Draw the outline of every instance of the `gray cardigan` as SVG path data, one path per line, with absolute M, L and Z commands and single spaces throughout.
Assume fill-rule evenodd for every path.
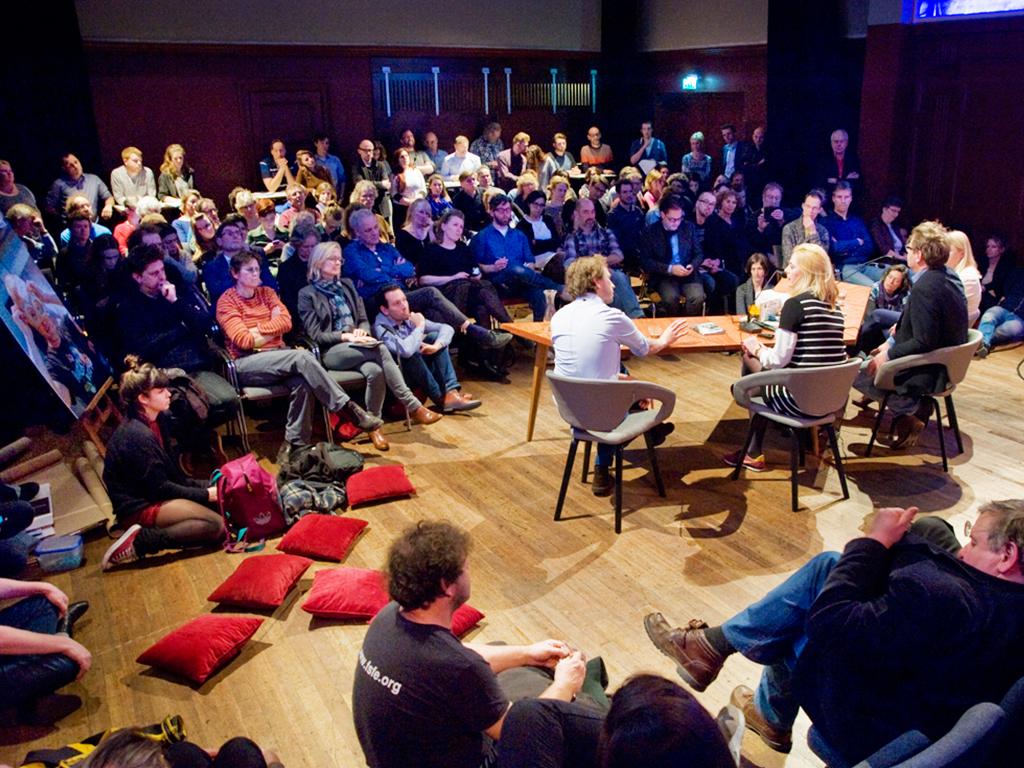
M 299 290 L 297 307 L 302 323 L 303 329 L 321 348 L 341 343 L 342 332 L 333 330 L 332 308 L 329 298 L 310 284 Z M 358 328 L 370 332 L 370 327 L 364 304 L 350 279 L 341 277 L 343 292 Z

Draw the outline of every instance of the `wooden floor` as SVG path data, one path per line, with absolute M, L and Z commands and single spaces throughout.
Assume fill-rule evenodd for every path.
M 390 453 L 370 456 L 370 464 L 403 462 L 418 490 L 417 497 L 347 513 L 371 521 L 346 564 L 380 568 L 387 545 L 408 523 L 423 518 L 445 518 L 472 531 L 472 603 L 488 615 L 473 640 L 523 642 L 551 635 L 605 658 L 614 690 L 631 673 L 650 670 L 674 678 L 674 666 L 651 646 L 642 627 L 642 615 L 657 608 L 678 624 L 697 616 L 716 624 L 761 595 L 817 552 L 839 548 L 858 533 L 874 506 L 912 503 L 960 524 L 985 499 L 1024 496 L 1020 467 L 1024 382 L 1014 372 L 1023 350 L 1015 348 L 974 363 L 956 399 L 966 449 L 943 474 L 933 424 L 910 454 L 892 454 L 883 448 L 863 459 L 870 423 L 863 415 L 844 424 L 840 437 L 851 483 L 852 499 L 842 502 L 835 470 L 811 460 L 801 478 L 801 511 L 790 512 L 786 453 L 770 449 L 768 460 L 781 469 L 730 481 L 720 458 L 742 440 L 746 415 L 730 401 L 729 386 L 737 375 L 738 357 L 715 354 L 631 361 L 633 374 L 671 387 L 679 394 L 674 433 L 658 452 L 669 496 L 658 498 L 644 468 L 642 450 L 626 454 L 639 463 L 626 469 L 623 497 L 627 512 L 621 536 L 613 533 L 610 500 L 596 498 L 574 477 L 563 522 L 552 517 L 568 439 L 547 391 L 542 395 L 535 441 L 524 443 L 531 354 L 522 354 L 508 384 L 469 381 L 466 388 L 484 398 L 483 408 L 405 433 L 403 424 L 389 424 Z M 75 600 L 86 599 L 93 605 L 77 636 L 95 654 L 92 672 L 65 691 L 81 697 L 83 705 L 48 731 L 0 727 L 0 762 L 18 763 L 29 747 L 61 744 L 114 725 L 149 723 L 172 713 L 182 714 L 191 739 L 210 747 L 241 733 L 278 748 L 288 768 L 364 765 L 352 724 L 350 690 L 365 626 L 312 621 L 298 606 L 320 564 L 313 566 L 286 604 L 270 616 L 240 657 L 198 689 L 164 678 L 135 663 L 137 654 L 171 629 L 215 607 L 204 599 L 240 560 L 220 553 L 163 558 L 104 575 L 97 564 L 108 541 L 96 537 L 88 543 L 85 567 L 52 579 Z M 791 756 L 776 755 L 748 734 L 743 752 L 751 765 L 820 765 L 806 747 L 807 719 L 800 715 Z M 699 698 L 712 713 L 725 704 L 734 685 L 757 683 L 758 666 L 734 655 L 717 681 Z M 257 444 L 261 456 L 275 456 L 280 430 L 259 434 Z M 769 448 L 785 448 L 785 442 L 769 435 Z

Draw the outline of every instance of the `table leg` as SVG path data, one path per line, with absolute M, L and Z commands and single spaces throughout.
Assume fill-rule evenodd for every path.
M 545 373 L 547 361 L 548 346 L 536 342 L 532 382 L 530 408 L 528 416 L 527 442 L 532 441 L 541 386 Z

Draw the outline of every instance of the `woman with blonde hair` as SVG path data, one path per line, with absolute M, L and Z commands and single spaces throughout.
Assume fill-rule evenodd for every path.
M 955 271 L 962 282 L 967 300 L 968 320 L 968 327 L 974 327 L 981 313 L 980 308 L 982 296 L 981 275 L 968 237 L 964 232 L 957 230 L 952 230 L 947 233 L 947 241 L 949 245 L 949 257 L 947 266 Z
M 378 194 L 375 183 L 364 179 L 355 183 L 349 198 L 349 205 L 346 209 L 345 224 L 343 228 L 343 235 L 351 241 L 355 239 L 348 226 L 348 221 L 352 213 L 360 208 L 365 208 L 373 210 Z M 385 217 L 380 214 L 375 214 L 381 231 L 381 243 L 393 244 L 395 240 L 393 229 Z
M 704 152 L 704 136 L 702 132 L 698 131 L 692 134 L 689 140 L 691 151 L 682 157 L 681 170 L 692 178 L 696 177 L 702 183 L 707 181 L 711 173 L 711 157 Z
M 395 246 L 403 257 L 415 266 L 420 260 L 428 245 L 434 241 L 434 224 L 429 202 L 423 198 L 418 198 L 412 202 L 408 209 L 405 222 L 400 230 L 396 233 Z
M 321 349 L 323 366 L 330 371 L 358 370 L 366 379 L 365 407 L 370 414 L 380 418 L 386 393 L 389 389 L 413 418 L 421 424 L 434 423 L 440 416 L 428 410 L 409 388 L 398 365 L 385 345 L 378 342 L 370 333 L 370 324 L 364 304 L 350 279 L 341 277 L 343 258 L 340 246 L 332 241 L 316 245 L 308 260 L 308 285 L 300 290 L 298 296 L 298 313 L 305 331 Z M 368 433 L 375 448 L 381 452 L 389 449 L 388 442 L 378 427 Z
M 844 339 L 844 317 L 836 307 L 838 289 L 829 255 L 818 245 L 806 243 L 795 247 L 786 268 L 790 295 L 783 305 L 774 347 L 765 347 L 753 336 L 743 340 L 743 363 L 746 372 L 789 367 L 800 368 L 840 365 L 847 360 Z M 732 467 L 741 462 L 745 468 L 759 472 L 766 469 L 762 446 L 767 420 L 757 418 L 746 456 L 740 449 L 724 457 L 725 463 Z M 787 389 L 779 384 L 764 388 L 761 396 L 766 404 L 779 413 L 799 417 L 810 415 L 800 411 Z
M 644 180 L 643 189 L 642 200 L 647 210 L 657 210 L 665 185 L 665 174 L 660 170 L 654 167 L 646 176 Z
M 171 144 L 166 148 L 163 161 L 160 167 L 160 174 L 157 185 L 157 196 L 165 202 L 177 206 L 189 191 L 195 188 L 194 179 L 194 170 L 185 163 L 185 150 L 181 144 Z

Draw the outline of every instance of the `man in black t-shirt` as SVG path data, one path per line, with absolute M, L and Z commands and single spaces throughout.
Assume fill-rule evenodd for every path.
M 353 691 L 353 708 L 356 731 L 370 768 L 404 768 L 411 765 L 442 768 L 475 768 L 483 763 L 499 738 L 509 703 L 498 682 L 497 673 L 516 666 L 553 666 L 555 679 L 540 697 L 570 701 L 580 689 L 585 675 L 585 658 L 561 641 L 547 640 L 527 646 L 494 646 L 463 643 L 451 633 L 452 613 L 470 597 L 470 579 L 467 561 L 470 545 L 468 534 L 445 522 L 422 522 L 404 532 L 389 550 L 387 569 L 392 602 L 379 613 L 370 626 L 360 653 Z

